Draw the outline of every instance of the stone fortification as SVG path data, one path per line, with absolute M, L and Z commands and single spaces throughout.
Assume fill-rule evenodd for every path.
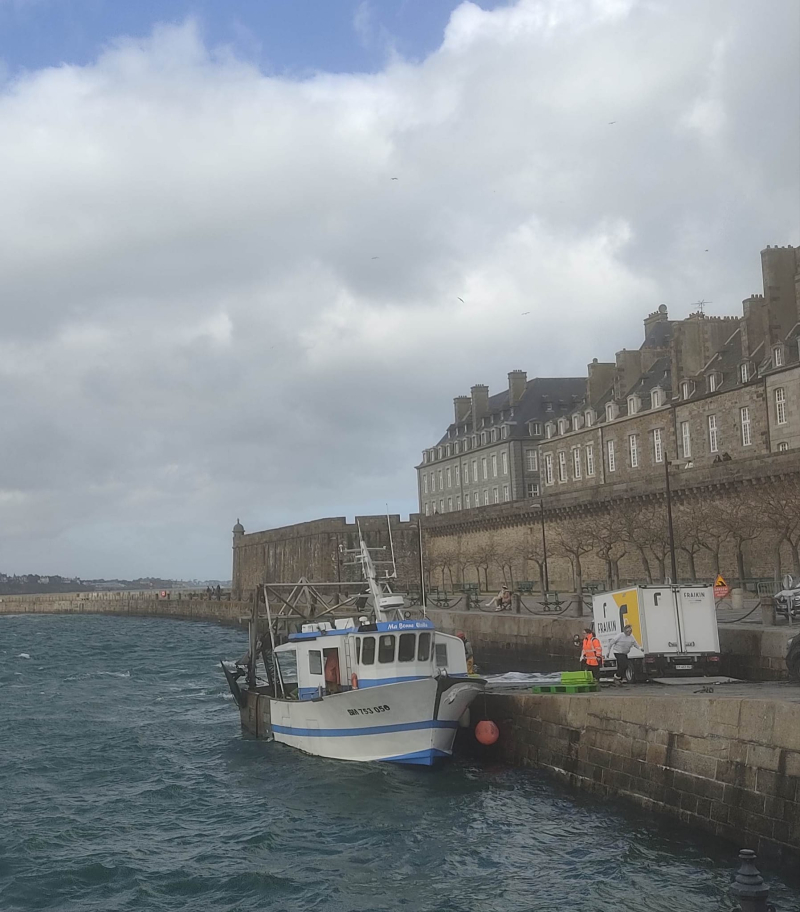
M 390 559 L 389 526 L 391 531 L 397 563 L 398 581 L 402 584 L 419 585 L 419 528 L 416 515 L 412 514 L 407 521 L 401 521 L 400 516 L 358 516 L 350 523 L 343 517 L 326 518 L 274 529 L 246 534 L 240 524 L 234 528 L 232 590 L 237 597 L 248 597 L 260 583 L 292 583 L 303 577 L 316 582 L 358 582 L 363 580 L 359 567 L 353 564 L 353 556 L 345 551 L 358 548 L 360 527 L 369 548 L 385 548 L 385 553 L 372 555 L 377 560 Z M 381 564 L 378 569 L 391 569 L 390 564 Z

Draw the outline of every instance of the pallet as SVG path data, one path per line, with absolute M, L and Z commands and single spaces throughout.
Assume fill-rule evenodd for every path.
M 591 693 L 599 691 L 598 684 L 560 684 L 558 685 L 535 685 L 531 687 L 531 692 L 535 694 L 570 694 Z

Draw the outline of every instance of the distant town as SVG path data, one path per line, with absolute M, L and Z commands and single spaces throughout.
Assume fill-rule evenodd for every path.
M 12 575 L 0 573 L 0 595 L 78 592 L 163 590 L 181 590 L 215 588 L 219 586 L 223 589 L 230 588 L 230 580 L 176 580 L 156 578 L 140 578 L 132 580 L 110 579 L 112 580 L 98 579 L 88 580 L 75 577 L 70 578 L 57 575 L 44 575 L 32 574 Z

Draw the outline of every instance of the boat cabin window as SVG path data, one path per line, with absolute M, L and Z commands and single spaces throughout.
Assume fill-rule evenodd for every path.
M 398 648 L 398 662 L 405 662 L 414 661 L 415 655 L 416 635 L 413 633 L 400 634 Z
M 417 655 L 418 661 L 428 661 L 430 657 L 430 650 L 431 634 L 427 632 L 423 632 L 419 636 L 418 657 Z
M 355 638 L 356 662 L 358 664 L 360 664 L 361 658 L 361 639 L 358 637 Z
M 363 643 L 361 659 L 361 664 L 368 665 L 373 665 L 375 660 L 375 638 L 371 636 L 363 638 Z
M 322 653 L 318 650 L 309 650 L 308 654 L 309 660 L 309 673 L 313 675 L 322 675 Z
M 275 653 L 281 678 L 284 685 L 297 686 L 297 655 L 296 650 L 288 650 L 286 651 L 276 651 Z
M 447 643 L 437 643 L 435 646 L 435 663 L 437 667 L 447 667 L 448 662 L 447 659 Z
M 395 637 L 392 633 L 385 635 L 381 635 L 379 639 L 378 659 L 379 663 L 385 664 L 394 662 L 395 654 Z

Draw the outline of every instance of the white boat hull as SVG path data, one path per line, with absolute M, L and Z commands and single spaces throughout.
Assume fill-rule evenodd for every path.
M 274 740 L 316 756 L 359 762 L 384 761 L 420 765 L 431 765 L 452 755 L 453 745 L 460 719 L 478 694 L 484 691 L 484 683 L 481 679 L 459 678 L 425 678 L 351 690 L 313 700 L 298 701 L 269 698 L 269 730 Z

